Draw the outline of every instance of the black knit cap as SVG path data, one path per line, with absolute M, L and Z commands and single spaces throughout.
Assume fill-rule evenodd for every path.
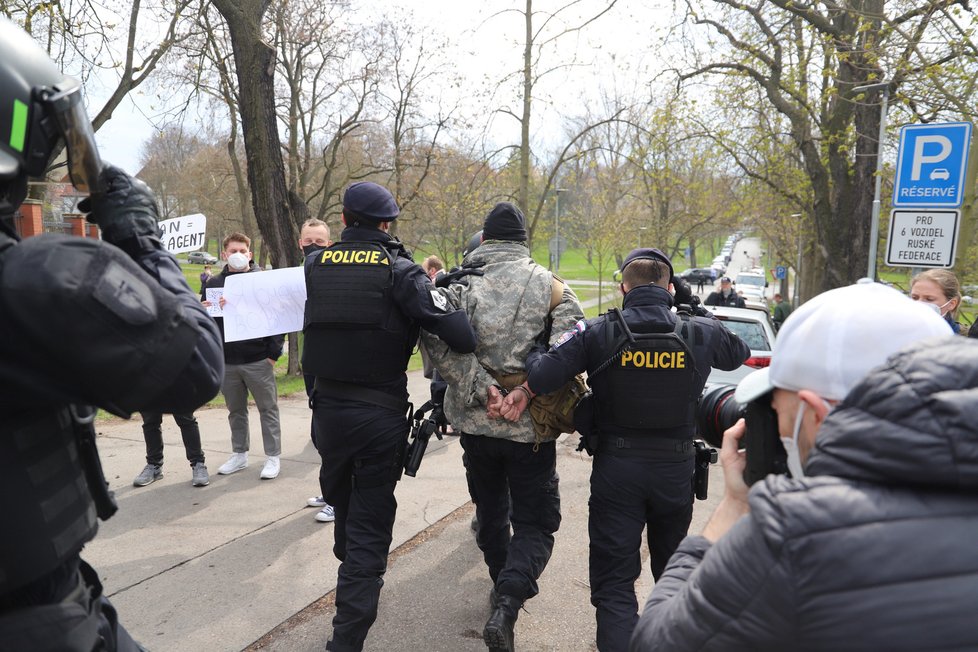
M 670 259 L 662 252 L 655 248 L 638 248 L 631 251 L 626 258 L 621 268 L 622 272 L 632 262 L 636 260 L 653 260 L 664 263 L 669 267 L 669 280 L 674 274 L 673 268 Z
M 524 215 L 516 205 L 508 202 L 499 202 L 492 210 L 485 219 L 483 233 L 483 240 L 501 240 L 525 242 L 527 238 Z
M 343 197 L 343 203 L 344 211 L 348 213 L 348 217 L 365 219 L 374 222 L 389 222 L 397 218 L 399 214 L 399 209 L 391 193 L 384 187 L 372 182 L 361 181 L 351 184 L 346 190 Z

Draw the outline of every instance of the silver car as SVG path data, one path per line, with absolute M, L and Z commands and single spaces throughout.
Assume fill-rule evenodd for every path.
M 769 313 L 765 310 L 760 310 L 749 308 L 717 307 L 707 307 L 727 329 L 740 337 L 749 347 L 751 351 L 750 357 L 738 368 L 731 372 L 713 368 L 707 383 L 735 384 L 751 372 L 770 365 L 773 347 L 776 335 Z

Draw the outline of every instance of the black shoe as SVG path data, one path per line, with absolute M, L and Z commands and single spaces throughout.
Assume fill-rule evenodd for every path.
M 489 594 L 489 600 L 490 610 L 493 611 L 497 608 L 498 605 L 499 595 L 494 587 L 491 587 Z
M 483 634 L 484 643 L 491 652 L 514 652 L 515 648 L 514 637 L 514 626 L 522 603 L 515 597 L 505 594 L 498 594 L 497 604 L 485 626 Z

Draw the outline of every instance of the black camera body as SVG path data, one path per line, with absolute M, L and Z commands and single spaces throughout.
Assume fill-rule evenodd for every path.
M 770 404 L 770 393 L 746 404 L 739 404 L 734 397 L 736 385 L 707 384 L 696 406 L 696 423 L 697 435 L 713 446 L 722 446 L 723 433 L 743 417 L 746 421 L 746 431 L 741 443 L 746 452 L 745 482 L 749 485 L 772 473 L 787 474 L 787 455 L 781 443 L 777 423 L 777 416 Z

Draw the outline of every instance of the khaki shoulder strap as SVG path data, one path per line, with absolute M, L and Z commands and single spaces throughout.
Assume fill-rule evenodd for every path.
M 564 285 L 563 281 L 557 276 L 553 275 L 551 286 L 551 298 L 548 312 L 552 312 L 561 302 L 563 293 Z

